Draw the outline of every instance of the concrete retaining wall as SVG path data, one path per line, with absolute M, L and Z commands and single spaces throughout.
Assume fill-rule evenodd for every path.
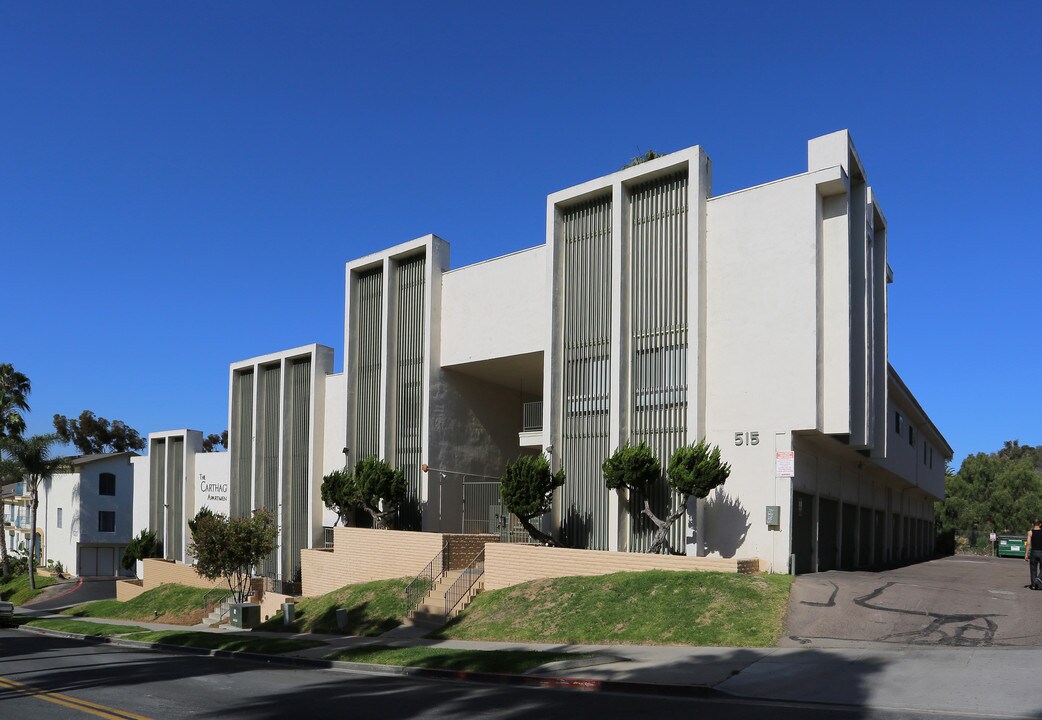
M 489 590 L 498 589 L 537 579 L 572 576 L 592 576 L 624 571 L 642 571 L 655 569 L 685 571 L 704 570 L 735 573 L 740 572 L 758 572 L 758 561 L 715 558 L 705 558 L 557 548 L 529 545 L 503 544 L 491 544 L 486 547 L 484 589 Z

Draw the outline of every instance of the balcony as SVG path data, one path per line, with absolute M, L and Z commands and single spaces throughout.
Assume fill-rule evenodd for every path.
M 522 430 L 519 434 L 519 445 L 523 447 L 541 447 L 543 443 L 543 400 L 523 403 L 522 414 Z

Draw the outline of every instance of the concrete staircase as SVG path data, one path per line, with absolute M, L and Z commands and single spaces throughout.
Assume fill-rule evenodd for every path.
M 231 597 L 223 601 L 217 606 L 208 615 L 204 617 L 201 623 L 203 626 L 210 627 L 228 620 L 230 612 Z
M 412 611 L 406 619 L 406 625 L 430 628 L 435 628 L 443 626 L 447 620 L 456 615 L 469 604 L 472 599 L 481 589 L 482 583 L 478 582 L 462 600 L 447 616 L 445 605 L 445 593 L 462 574 L 463 570 L 452 570 L 447 572 L 438 580 L 418 607 Z

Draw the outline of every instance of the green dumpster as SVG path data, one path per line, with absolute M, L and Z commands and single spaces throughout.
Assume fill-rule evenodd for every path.
M 1025 553 L 1026 537 L 1014 535 L 998 535 L 996 542 L 996 555 L 1000 557 L 1024 557 Z

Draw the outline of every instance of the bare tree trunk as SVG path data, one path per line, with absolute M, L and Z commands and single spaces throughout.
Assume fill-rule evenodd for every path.
M 366 506 L 366 509 L 374 520 L 374 529 L 392 529 L 390 526 L 390 517 L 397 513 L 396 509 L 381 512 L 381 511 Z
M 526 518 L 517 516 L 519 521 L 532 538 L 551 546 L 556 547 L 560 547 L 559 543 L 551 536 L 543 532 L 537 528 L 530 522 L 530 518 Z
M 30 538 L 28 564 L 30 590 L 36 590 L 35 574 L 36 552 L 36 534 L 38 502 L 38 487 L 34 484 L 30 486 L 30 507 L 31 511 L 30 530 Z
M 6 529 L 6 519 L 3 513 L 4 508 L 0 505 L 0 562 L 2 562 L 2 573 L 1 578 L 10 575 L 10 563 L 6 539 L 7 530 Z
M 645 498 L 643 514 L 649 518 L 656 526 L 656 530 L 654 535 L 652 544 L 647 551 L 648 554 L 656 554 L 660 552 L 664 549 L 670 554 L 677 554 L 670 545 L 668 537 L 669 531 L 674 522 L 686 513 L 687 498 L 685 498 L 679 509 L 675 512 L 670 514 L 665 520 L 659 519 L 651 510 L 649 502 Z

